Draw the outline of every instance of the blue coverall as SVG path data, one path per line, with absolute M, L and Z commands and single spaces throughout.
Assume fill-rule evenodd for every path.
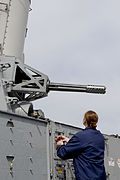
M 96 130 L 98 129 L 93 129 L 89 127 L 88 127 L 84 129 L 84 130 L 77 133 L 72 137 L 66 145 L 63 145 L 59 147 L 57 151 L 57 155 L 64 160 L 69 159 L 73 159 L 73 164 L 74 164 L 76 180 L 106 180 L 106 175 L 104 165 L 104 151 L 105 147 L 104 142 L 104 138 L 100 131 Z

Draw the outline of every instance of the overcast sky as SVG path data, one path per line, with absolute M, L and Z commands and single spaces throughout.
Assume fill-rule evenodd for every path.
M 52 120 L 66 123 L 81 127 L 83 128 L 82 121 L 85 112 L 91 109 L 96 111 L 99 116 L 99 122 L 98 127 L 103 133 L 112 134 L 120 134 L 120 56 L 120 1 L 118 0 L 68 0 L 32 0 L 31 6 L 32 10 L 29 16 L 28 26 L 29 30 L 25 45 L 25 63 L 48 75 L 51 82 L 60 82 L 86 85 L 88 84 L 105 85 L 107 88 L 107 93 L 104 95 L 100 95 L 81 93 L 68 93 L 50 92 L 47 98 L 38 100 L 34 103 L 34 107 L 43 110 L 46 117 Z

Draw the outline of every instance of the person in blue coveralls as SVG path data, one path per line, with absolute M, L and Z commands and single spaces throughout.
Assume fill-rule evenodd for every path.
M 57 156 L 64 160 L 71 159 L 73 159 L 73 164 L 74 164 L 76 180 L 106 180 L 106 176 L 104 164 L 104 153 L 105 147 L 104 138 L 100 131 L 96 129 L 98 120 L 98 116 L 96 112 L 95 112 L 91 110 L 87 112 L 86 112 L 84 116 L 83 123 L 85 127 L 84 131 L 80 131 L 77 133 L 70 139 L 64 136 L 58 136 L 56 139 L 57 152 Z

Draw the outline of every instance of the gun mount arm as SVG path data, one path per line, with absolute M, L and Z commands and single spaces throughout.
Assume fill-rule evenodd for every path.
M 0 67 L 3 74 L 2 80 L 5 88 L 8 93 L 8 96 L 14 98 L 12 97 L 17 97 L 19 101 L 32 101 L 41 98 L 45 97 L 48 95 L 49 91 L 56 91 L 75 92 L 83 92 L 90 93 L 105 94 L 106 90 L 106 88 L 105 86 L 85 85 L 65 84 L 61 83 L 54 83 L 49 80 L 48 76 L 36 70 L 29 66 L 24 64 L 20 61 L 13 57 L 4 57 L 2 56 L 0 57 L 1 61 L 1 65 Z M 13 71 L 15 72 L 13 77 Z
M 87 85 L 81 85 L 69 84 L 55 83 L 51 82 L 49 85 L 48 89 L 50 90 L 48 91 L 61 91 L 76 92 L 83 92 L 90 93 L 105 94 L 106 92 L 106 88 L 105 86 Z

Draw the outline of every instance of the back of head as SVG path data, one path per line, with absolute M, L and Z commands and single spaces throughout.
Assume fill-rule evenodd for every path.
M 97 113 L 91 110 L 87 112 L 86 112 L 84 116 L 85 119 L 89 127 L 94 128 L 96 128 L 98 120 L 98 116 Z

